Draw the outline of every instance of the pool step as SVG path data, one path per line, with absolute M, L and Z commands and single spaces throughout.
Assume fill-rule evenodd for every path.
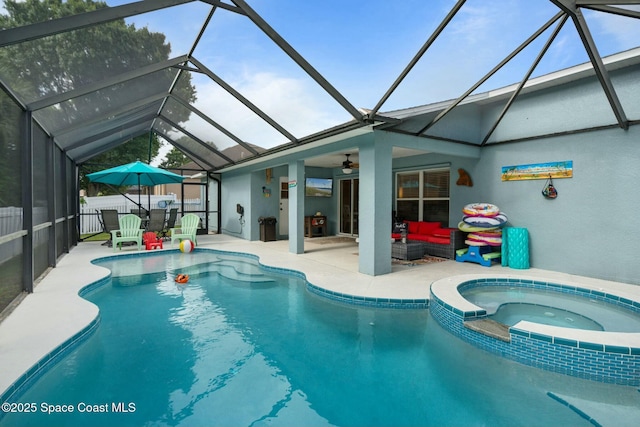
M 222 276 L 229 279 L 242 282 L 255 283 L 262 283 L 272 282 L 276 281 L 263 273 L 255 272 L 239 271 L 232 265 L 218 264 L 218 268 L 210 270 L 216 272 Z
M 464 327 L 483 334 L 506 342 L 510 342 L 509 326 L 495 321 L 490 319 L 478 319 L 480 320 L 466 321 L 464 323 Z

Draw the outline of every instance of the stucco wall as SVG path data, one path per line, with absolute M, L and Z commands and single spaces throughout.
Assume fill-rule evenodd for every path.
M 221 208 L 220 208 L 222 219 L 222 233 L 249 240 L 251 239 L 251 228 L 250 219 L 252 211 L 251 198 L 251 193 L 247 190 L 251 184 L 251 175 L 233 175 L 229 174 L 224 176 L 221 188 Z M 245 214 L 241 221 L 240 216 L 236 212 L 236 204 L 241 204 L 244 208 Z
M 528 228 L 530 235 L 530 260 L 533 267 L 631 283 L 640 284 L 640 267 L 636 255 L 637 241 L 640 233 L 635 225 L 640 181 L 640 128 L 632 127 L 627 131 L 614 129 L 485 148 L 479 161 L 471 170 L 477 200 L 495 203 L 509 216 L 509 225 Z M 501 166 L 565 160 L 573 160 L 573 178 L 553 180 L 559 194 L 556 200 L 545 199 L 541 194 L 545 180 L 534 180 L 501 182 Z

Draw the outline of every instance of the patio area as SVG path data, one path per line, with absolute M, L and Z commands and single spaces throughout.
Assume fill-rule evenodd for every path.
M 436 280 L 451 276 L 464 275 L 474 276 L 487 274 L 536 277 L 560 281 L 582 282 L 609 290 L 628 285 L 537 269 L 517 270 L 495 264 L 490 268 L 471 263 L 463 263 L 447 260 L 439 262 L 415 263 L 393 263 L 393 273 L 374 277 L 358 272 L 358 246 L 355 240 L 341 237 L 315 238 L 305 240 L 305 253 L 300 255 L 290 253 L 287 240 L 268 242 L 244 240 L 220 234 L 198 236 L 199 247 L 253 254 L 259 257 L 261 263 L 265 265 L 302 271 L 310 283 L 321 288 L 350 295 L 359 296 L 402 299 L 429 299 L 430 285 Z M 78 296 L 78 291 L 88 284 L 98 281 L 109 273 L 105 269 L 91 264 L 91 260 L 104 256 L 113 256 L 111 249 L 98 242 L 84 242 L 75 247 L 37 284 L 33 293 L 26 296 L 0 323 L 0 364 L 3 368 L 0 377 L 0 389 L 2 393 L 25 372 L 54 349 L 91 323 L 99 313 L 97 307 Z M 123 249 L 122 254 L 136 253 L 135 246 Z

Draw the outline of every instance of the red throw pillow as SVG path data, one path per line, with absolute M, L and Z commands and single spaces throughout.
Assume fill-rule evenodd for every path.
M 434 233 L 433 232 L 437 229 L 441 227 L 439 222 L 426 222 L 422 221 L 424 222 L 419 222 L 419 226 L 418 231 L 417 233 L 425 235 L 429 235 Z
M 407 221 L 408 227 L 408 233 L 415 234 L 416 234 L 420 231 L 418 231 L 419 226 L 419 222 L 415 221 Z

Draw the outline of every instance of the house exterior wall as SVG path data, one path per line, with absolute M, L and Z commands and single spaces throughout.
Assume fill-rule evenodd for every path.
M 378 143 L 424 150 L 427 154 L 393 159 L 391 180 L 395 180 L 395 172 L 446 164 L 451 169 L 450 216 L 448 226 L 455 227 L 462 217 L 462 209 L 467 203 L 486 202 L 498 205 L 509 217 L 508 226 L 528 228 L 530 238 L 530 263 L 532 267 L 640 285 L 640 265 L 634 257 L 638 233 L 635 221 L 640 179 L 640 126 L 630 126 L 627 131 L 618 127 L 598 81 L 592 77 L 524 94 L 511 108 L 492 137 L 503 141 L 520 140 L 516 142 L 490 144 L 484 147 L 446 142 L 446 138 L 477 134 L 477 145 L 484 137 L 484 130 L 490 129 L 506 100 L 502 98 L 491 105 L 486 98 L 474 108 L 466 108 L 457 114 L 459 128 L 470 124 L 466 134 L 450 124 L 448 128 L 456 131 L 447 136 L 447 126 L 439 129 L 442 140 L 374 130 L 367 134 L 288 155 L 282 161 L 291 161 L 356 147 L 361 151 L 367 144 Z M 223 176 L 223 198 L 228 199 L 228 206 L 223 202 L 227 221 L 236 222 L 235 203 L 246 203 L 246 230 L 238 236 L 255 240 L 259 238 L 258 216 L 278 216 L 278 177 L 287 175 L 287 166 L 275 166 L 267 161 L 250 173 L 237 171 Z M 541 193 L 546 180 L 501 181 L 501 168 L 505 166 L 573 160 L 573 178 L 554 180 L 559 196 L 553 200 L 545 199 Z M 612 80 L 629 121 L 640 121 L 640 70 L 636 65 L 612 72 Z M 305 198 L 305 216 L 320 210 L 330 218 L 329 232 L 334 235 L 338 230 L 338 180 L 342 176 L 339 168 L 330 169 L 306 168 L 307 176 L 334 176 L 334 197 L 321 201 Z M 263 197 L 264 167 L 274 167 L 271 198 Z M 473 187 L 457 186 L 458 169 L 464 169 L 472 176 Z M 391 211 L 395 205 L 393 194 L 388 204 Z M 371 196 L 361 191 L 361 198 Z
M 638 201 L 640 177 L 640 128 L 635 126 L 626 131 L 614 129 L 549 138 L 529 142 L 484 148 L 481 158 L 470 171 L 474 181 L 475 199 L 467 199 L 468 202 L 481 201 L 497 204 L 509 217 L 508 225 L 528 228 L 530 237 L 530 262 L 533 267 L 630 283 L 640 284 L 640 266 L 636 258 L 637 238 L 639 233 L 635 224 L 635 215 Z M 565 160 L 573 160 L 573 178 L 553 180 L 559 196 L 554 200 L 545 199 L 541 194 L 545 180 L 535 180 L 501 182 L 501 166 Z
M 251 240 L 251 223 L 250 219 L 253 211 L 250 191 L 252 178 L 251 174 L 229 174 L 223 177 L 221 188 L 221 229 L 222 233 L 249 240 Z M 237 203 L 244 207 L 244 217 L 237 214 L 236 207 Z
M 489 141 L 506 141 L 538 135 L 556 133 L 563 131 L 571 131 L 609 125 L 617 122 L 599 81 L 593 76 L 558 86 L 519 96 L 509 110 Z M 637 83 L 639 74 L 637 66 L 611 72 L 611 80 L 620 101 L 629 119 L 640 119 L 640 87 Z M 503 107 L 504 101 L 485 106 L 483 113 L 482 137 L 490 128 Z

